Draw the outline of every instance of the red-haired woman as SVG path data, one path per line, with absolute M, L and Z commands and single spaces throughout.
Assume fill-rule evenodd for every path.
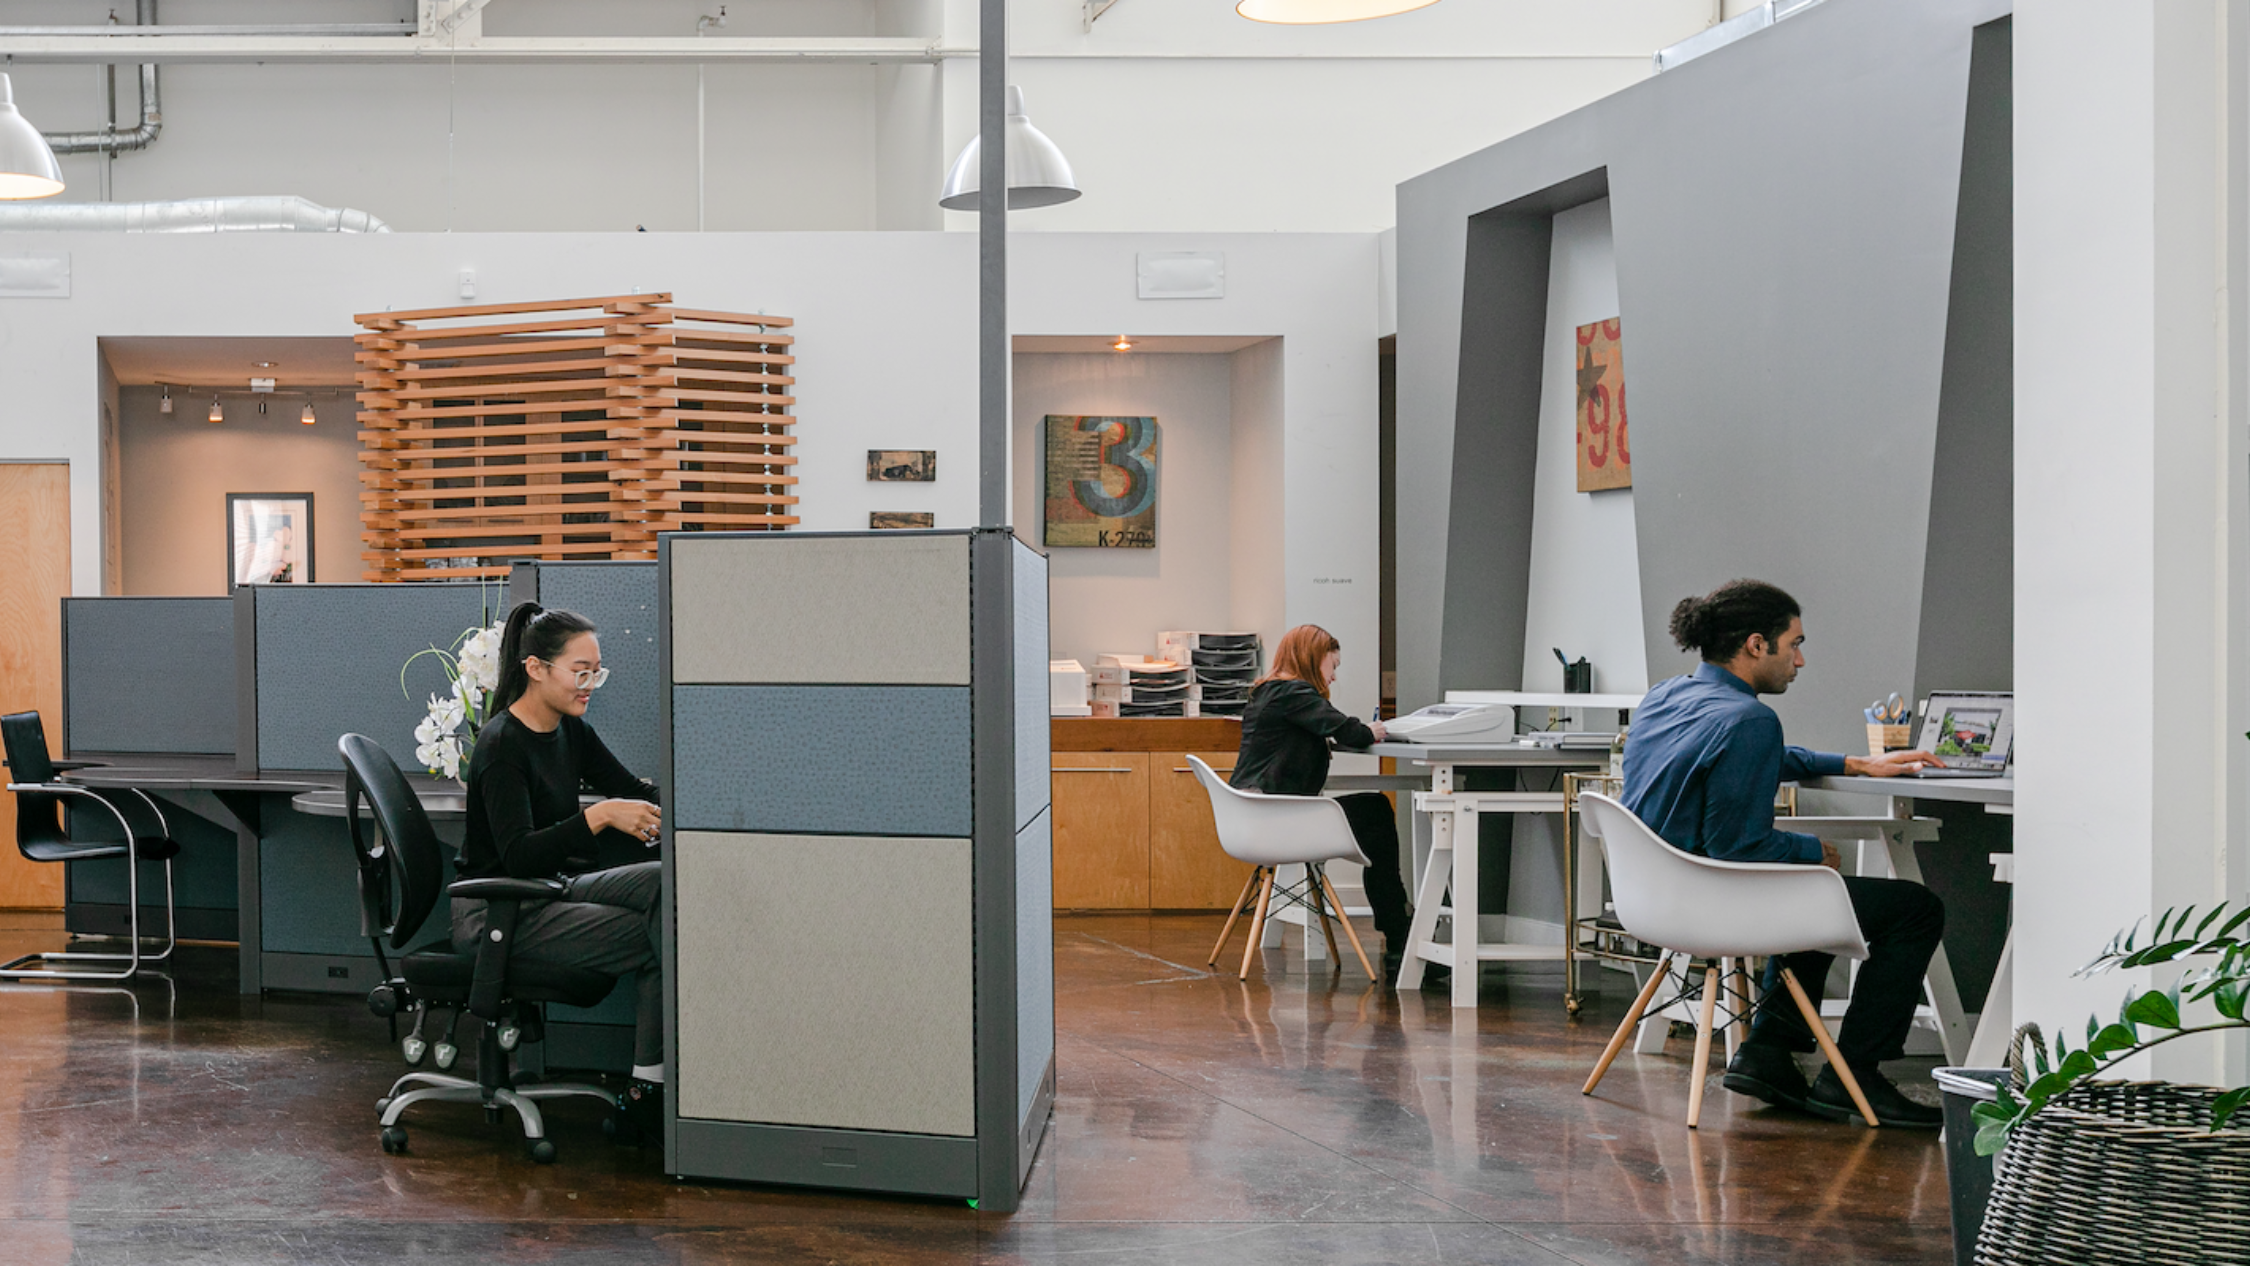
M 1340 642 L 1323 628 L 1307 624 L 1292 629 L 1277 643 L 1270 672 L 1253 686 L 1243 717 L 1241 747 L 1230 783 L 1237 788 L 1281 795 L 1318 795 L 1327 778 L 1333 742 L 1348 747 L 1364 747 L 1385 737 L 1381 722 L 1362 722 L 1332 705 L 1328 695 L 1340 662 Z M 1376 925 L 1385 938 L 1384 968 L 1387 981 L 1397 978 L 1412 916 L 1399 871 L 1399 845 L 1392 803 L 1379 792 L 1338 796 L 1360 848 L 1369 860 L 1363 881 Z

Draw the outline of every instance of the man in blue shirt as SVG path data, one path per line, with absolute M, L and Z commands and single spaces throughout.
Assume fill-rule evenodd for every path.
M 1638 707 L 1624 759 L 1624 805 L 1664 839 L 1684 851 L 1725 861 L 1840 865 L 1838 850 L 1813 836 L 1776 829 L 1773 808 L 1780 783 L 1820 775 L 1897 776 L 1943 762 L 1927 752 L 1907 751 L 1863 759 L 1785 746 L 1779 717 L 1757 696 L 1783 693 L 1804 665 L 1801 608 L 1786 592 L 1760 581 L 1736 580 L 1704 597 L 1684 599 L 1673 612 L 1669 629 L 1681 648 L 1698 651 L 1704 661 L 1693 673 L 1656 684 Z M 1871 958 L 1861 966 L 1836 1045 L 1884 1125 L 1936 1128 L 1940 1110 L 1908 1100 L 1878 1070 L 1879 1061 L 1899 1058 L 1944 921 L 1943 904 L 1927 888 L 1904 880 L 1844 877 Z M 1793 1056 L 1817 1046 L 1778 978 L 1783 961 L 1816 996 L 1833 960 L 1827 953 L 1803 953 L 1768 961 L 1764 992 L 1749 1035 L 1730 1064 L 1723 1083 L 1733 1091 L 1837 1120 L 1851 1120 L 1857 1112 L 1834 1069 L 1825 1069 L 1809 1087 Z

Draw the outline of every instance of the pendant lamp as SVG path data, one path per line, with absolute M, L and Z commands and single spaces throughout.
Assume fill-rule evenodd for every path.
M 38 129 L 21 115 L 12 102 L 12 90 L 8 74 L 0 73 L 0 200 L 19 200 L 49 197 L 62 191 L 65 186 L 55 154 Z
M 1006 90 L 1006 136 L 1007 208 L 1017 210 L 1056 205 L 1082 196 L 1068 162 L 1056 145 L 1026 119 L 1021 89 L 1010 85 Z M 981 180 L 981 136 L 972 138 L 954 161 L 944 183 L 939 204 L 947 210 L 977 211 Z
M 1237 14 L 1249 19 L 1276 24 L 1325 24 L 1349 22 L 1391 16 L 1428 6 L 1437 0 L 1239 0 Z

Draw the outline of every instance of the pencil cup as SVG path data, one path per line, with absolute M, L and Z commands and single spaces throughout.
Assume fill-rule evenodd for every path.
M 1880 756 L 1889 751 L 1905 750 L 1910 746 L 1909 725 L 1904 723 L 1896 724 L 1868 723 L 1866 727 L 1869 756 Z

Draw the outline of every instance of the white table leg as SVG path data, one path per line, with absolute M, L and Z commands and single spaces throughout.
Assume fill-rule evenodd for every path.
M 1429 848 L 1421 866 L 1414 916 L 1409 931 L 1398 987 L 1400 991 L 1411 992 L 1419 989 L 1424 978 L 1426 961 L 1419 952 L 1420 948 L 1433 942 L 1447 881 L 1452 869 L 1450 855 L 1453 844 L 1453 815 L 1417 813 L 1417 843 L 1427 830 Z
M 2013 1031 L 2012 999 L 2013 930 L 2011 925 L 2005 937 L 1996 972 L 1963 1063 L 1971 1067 L 1999 1067 L 2004 1065 Z
M 1455 809 L 1452 878 L 1452 1002 L 1455 1009 L 1476 1007 L 1480 961 L 1479 856 L 1481 851 L 1478 815 L 1472 808 Z
M 1946 952 L 1941 943 L 1932 954 L 1925 980 L 1928 997 L 1939 1022 L 1939 1035 L 1949 1061 L 1959 1065 L 1967 1056 L 1972 1036 Z M 1912 841 L 1906 839 L 1902 829 L 1884 833 L 1893 876 L 1920 884 L 1922 878 Z

